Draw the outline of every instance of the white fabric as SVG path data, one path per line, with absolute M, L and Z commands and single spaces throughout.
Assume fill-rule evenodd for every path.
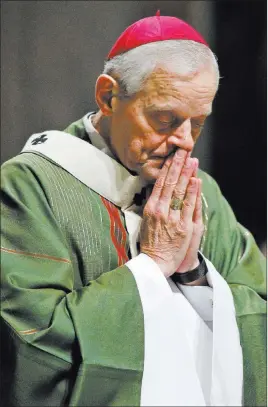
M 170 279 L 166 280 L 153 260 L 142 254 L 138 255 L 136 246 L 141 218 L 135 210 L 135 205 L 130 206 L 135 193 L 140 191 L 143 184 L 138 177 L 134 177 L 123 167 L 108 155 L 87 143 L 66 133 L 55 131 L 47 131 L 30 137 L 22 152 L 38 152 L 56 162 L 89 187 L 121 208 L 125 215 L 133 259 L 127 263 L 135 278 L 143 306 L 145 325 L 145 356 L 141 398 L 141 405 L 213 405 L 232 406 L 241 405 L 242 387 L 242 356 L 232 294 L 227 284 L 214 268 L 212 264 L 206 259 L 209 270 L 208 280 L 213 289 L 213 334 L 201 317 L 202 311 L 196 312 L 190 302 L 195 302 L 186 299 L 188 290 L 183 292 Z M 31 144 L 40 134 L 46 134 L 47 138 L 44 144 Z
M 144 371 L 141 395 L 141 406 L 155 405 L 186 406 L 242 406 L 243 363 L 238 328 L 236 322 L 234 305 L 231 292 L 228 285 L 216 270 L 210 261 L 205 258 L 208 269 L 208 279 L 214 290 L 213 310 L 213 335 L 210 327 L 212 322 L 204 322 L 171 279 L 166 280 L 157 265 L 146 254 L 141 254 L 126 263 L 135 277 L 141 298 L 144 313 L 145 329 L 145 350 Z M 186 364 L 188 369 L 180 369 Z M 190 368 L 190 379 L 188 374 Z
M 207 265 L 208 271 L 207 275 L 206 275 L 208 286 L 190 286 L 179 284 L 177 282 L 177 286 L 193 307 L 200 316 L 207 324 L 212 330 L 213 312 L 213 291 L 211 283 L 210 272 L 208 265 Z M 206 263 L 207 264 L 207 260 L 203 254 L 199 251 L 200 254 L 203 258 Z
M 140 295 L 144 313 L 145 347 L 144 369 L 141 393 L 141 406 L 202 406 L 209 405 L 210 389 L 212 346 L 212 333 L 191 306 L 172 280 L 168 282 L 152 259 L 144 254 L 141 254 L 126 263 L 132 272 L 136 280 Z
M 243 389 L 243 363 L 242 350 L 240 344 L 239 332 L 236 320 L 235 308 L 232 293 L 227 283 L 217 271 L 210 261 L 206 258 L 206 263 L 209 271 L 208 278 L 209 283 L 213 288 L 214 293 L 213 308 L 213 334 L 212 381 L 211 396 L 210 398 L 212 406 L 240 406 L 242 403 Z
M 115 160 L 93 146 L 78 138 L 66 133 L 54 130 L 32 135 L 28 140 L 23 148 L 22 152 L 32 152 L 36 151 L 49 158 L 60 165 L 86 185 L 106 198 L 116 205 L 124 208 L 130 205 L 136 192 L 140 192 L 143 184 L 140 178 L 136 176 L 132 176 L 126 169 Z M 47 139 L 44 143 L 36 144 L 31 143 L 43 134 L 46 134 Z
M 204 321 L 209 322 L 213 321 L 213 288 L 206 286 L 189 286 L 178 284 L 179 289 L 187 299 L 192 306 Z M 213 325 L 208 325 L 211 326 Z
M 104 140 L 97 131 L 94 127 L 92 123 L 92 119 L 94 112 L 92 112 L 83 117 L 83 124 L 93 146 L 95 147 L 109 156 L 113 158 L 114 158 L 113 154 Z

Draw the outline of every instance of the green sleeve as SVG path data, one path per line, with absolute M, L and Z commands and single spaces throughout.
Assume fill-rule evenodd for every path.
M 205 234 L 203 248 L 204 255 L 211 261 L 217 270 L 225 279 L 229 285 L 233 295 L 236 311 L 237 321 L 240 332 L 240 339 L 243 352 L 244 372 L 244 406 L 261 406 L 266 405 L 266 343 L 266 263 L 265 258 L 257 246 L 251 233 L 238 223 L 229 204 L 223 196 L 216 182 L 210 177 L 203 173 L 204 211 L 204 218 L 207 230 Z
M 1 386 L 3 392 L 2 401 L 3 405 L 22 406 L 28 405 L 41 406 L 77 405 L 81 406 L 112 405 L 139 405 L 141 381 L 143 368 L 143 315 L 139 295 L 133 275 L 126 266 L 109 271 L 79 290 L 73 290 L 74 272 L 68 245 L 47 201 L 45 191 L 34 172 L 24 164 L 14 163 L 10 160 L 2 168 L 2 205 L 1 278 L 2 282 L 1 301 L 1 332 L 3 347 L 2 381 Z

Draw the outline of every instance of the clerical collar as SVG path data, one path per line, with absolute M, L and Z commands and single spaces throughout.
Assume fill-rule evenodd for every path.
M 115 157 L 104 140 L 103 138 L 93 125 L 92 121 L 92 117 L 95 113 L 96 112 L 91 112 L 89 113 L 83 117 L 83 123 L 86 131 L 93 146 L 95 147 L 112 158 L 115 159 Z M 147 184 L 147 183 L 141 181 L 141 185 L 142 187 L 141 192 L 136 193 L 134 196 L 134 202 L 137 206 L 141 206 L 144 202 L 146 199 L 146 195 L 149 191 L 150 190 L 146 190 Z M 132 175 L 133 179 L 135 178 L 139 178 L 138 176 Z
M 92 123 L 92 117 L 95 113 L 96 112 L 91 112 L 84 116 L 83 119 L 83 123 L 86 131 L 92 144 L 92 145 L 112 158 L 116 159 L 105 141 L 98 131 L 95 128 Z

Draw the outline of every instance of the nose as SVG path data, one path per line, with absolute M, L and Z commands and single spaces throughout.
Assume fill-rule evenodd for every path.
M 184 150 L 188 152 L 192 152 L 194 145 L 194 141 L 191 132 L 191 122 L 189 118 L 182 123 L 168 135 L 158 148 L 153 150 L 154 152 L 154 156 L 166 158 L 170 154 L 174 152 L 179 148 Z
M 173 146 L 178 147 L 189 152 L 193 151 L 194 145 L 194 141 L 192 135 L 191 121 L 190 119 L 186 119 L 183 123 L 178 126 L 168 138 L 166 143 L 170 146 Z

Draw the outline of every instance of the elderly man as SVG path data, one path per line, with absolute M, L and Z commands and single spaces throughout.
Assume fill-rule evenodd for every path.
M 214 180 L 198 168 L 198 159 L 190 155 L 207 117 L 212 111 L 212 103 L 218 88 L 219 74 L 216 59 L 203 38 L 188 24 L 174 17 L 158 15 L 135 22 L 125 30 L 110 51 L 103 72 L 96 81 L 96 101 L 100 110 L 88 114 L 63 131 L 47 131 L 31 136 L 21 153 L 2 166 L 2 317 L 3 375 L 2 384 L 4 405 L 71 406 L 172 406 L 256 406 L 264 405 L 266 400 L 265 359 L 265 262 L 250 233 L 237 222 L 233 213 Z

